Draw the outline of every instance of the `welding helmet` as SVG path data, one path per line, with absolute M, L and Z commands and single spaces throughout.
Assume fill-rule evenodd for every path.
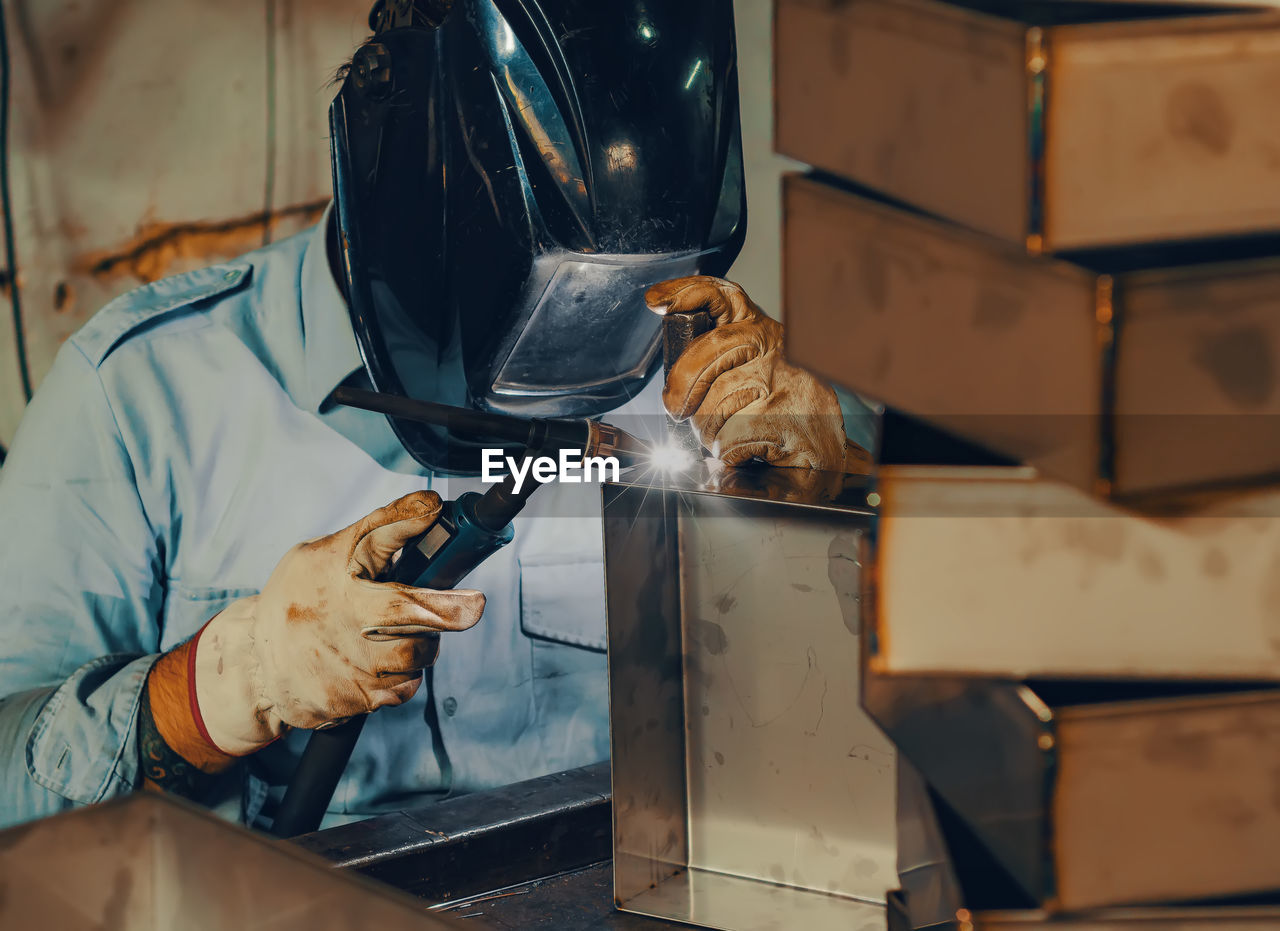
M 654 283 L 688 274 L 724 275 L 741 248 L 746 226 L 732 1 L 722 0 L 384 0 L 370 14 L 374 34 L 357 52 L 330 111 L 337 239 L 353 326 L 368 374 L 378 391 L 524 416 L 595 416 L 617 407 L 643 387 L 657 364 L 660 319 L 645 308 L 642 294 Z M 479 472 L 478 439 L 393 419 L 397 434 L 416 460 L 437 472 Z

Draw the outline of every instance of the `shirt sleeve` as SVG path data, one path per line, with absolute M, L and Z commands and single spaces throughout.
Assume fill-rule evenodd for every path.
M 158 648 L 163 575 L 157 540 L 138 494 L 131 461 L 96 369 L 73 342 L 63 347 L 27 411 L 0 474 L 0 638 L 0 827 L 128 792 L 138 783 L 136 719 L 142 689 Z

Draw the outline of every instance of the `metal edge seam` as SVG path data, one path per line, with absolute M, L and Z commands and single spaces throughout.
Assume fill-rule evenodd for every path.
M 1117 347 L 1120 324 L 1118 317 L 1122 302 L 1117 298 L 1115 281 L 1112 276 L 1103 274 L 1097 277 L 1095 285 L 1094 304 L 1099 374 L 1100 378 L 1097 438 L 1097 472 L 1093 485 L 1093 492 L 1100 497 L 1109 498 L 1114 490 L 1116 462 L 1117 430 L 1115 409 L 1117 388 L 1116 379 Z

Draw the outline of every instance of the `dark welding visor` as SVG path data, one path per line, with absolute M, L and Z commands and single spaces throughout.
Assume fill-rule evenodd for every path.
M 435 2 L 432 15 L 379 10 L 376 35 L 358 51 L 331 111 L 338 232 L 353 323 L 366 366 L 376 389 L 425 400 L 546 416 L 594 416 L 617 407 L 638 392 L 655 368 L 660 320 L 644 307 L 643 292 L 653 283 L 690 274 L 725 274 L 740 249 L 746 224 L 731 0 L 458 0 L 446 10 Z M 475 443 L 434 428 L 392 422 L 417 461 L 439 472 L 477 472 Z

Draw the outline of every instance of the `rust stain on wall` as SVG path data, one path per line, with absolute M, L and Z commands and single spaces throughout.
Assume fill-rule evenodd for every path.
M 142 225 L 132 239 L 118 247 L 84 254 L 74 261 L 75 272 L 91 275 L 100 280 L 131 276 L 144 283 L 150 283 L 166 276 L 178 261 L 190 259 L 217 259 L 237 256 L 260 246 L 265 231 L 274 229 L 279 220 L 300 219 L 309 224 L 320 218 L 329 202 L 328 196 L 313 201 L 227 220 L 178 223 L 151 222 Z

